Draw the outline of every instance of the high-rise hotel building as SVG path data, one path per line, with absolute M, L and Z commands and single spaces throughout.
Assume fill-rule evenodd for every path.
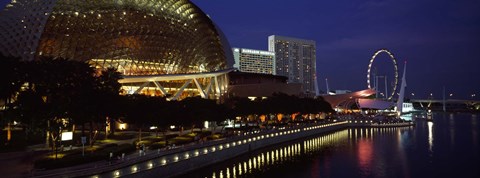
M 251 49 L 239 48 L 232 48 L 235 62 L 233 67 L 237 69 L 242 72 L 254 73 L 267 74 L 276 75 L 275 68 L 275 53 L 270 51 L 255 50 Z
M 316 77 L 316 48 L 315 41 L 311 40 L 299 39 L 295 38 L 272 35 L 268 37 L 268 47 L 269 51 L 275 52 L 275 57 L 276 75 L 280 75 L 288 77 L 288 83 L 302 83 L 302 93 L 304 96 L 313 97 L 318 95 L 318 87 Z

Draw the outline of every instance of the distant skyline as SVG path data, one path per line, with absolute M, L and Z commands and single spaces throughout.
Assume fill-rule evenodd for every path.
M 315 40 L 317 48 L 317 72 L 319 88 L 322 92 L 326 90 L 325 78 L 329 79 L 329 87 L 332 91 L 336 89 L 359 90 L 367 88 L 367 69 L 370 58 L 378 49 L 385 48 L 390 50 L 396 56 L 399 66 L 399 80 L 402 74 L 404 61 L 408 60 L 407 75 L 407 92 L 410 97 L 412 92 L 416 95 L 412 98 L 427 98 L 432 92 L 434 98 L 441 99 L 443 85 L 445 86 L 447 98 L 472 99 L 471 94 L 476 93 L 475 99 L 480 100 L 480 22 L 480 1 L 461 0 L 457 1 L 441 0 L 424 0 L 420 1 L 408 0 L 375 0 L 357 1 L 347 0 L 329 1 L 299 0 L 295 1 L 281 0 L 258 1 L 250 0 L 237 1 L 211 0 L 193 0 L 225 33 L 232 47 L 249 48 L 267 50 L 267 40 L 269 35 L 278 35 Z M 389 64 L 386 55 L 381 55 L 374 61 L 382 66 L 382 60 L 385 65 Z M 448 97 L 451 92 L 454 97 Z M 383 66 L 387 68 L 392 66 Z
M 325 78 L 329 79 L 329 87 L 332 91 L 336 89 L 359 90 L 367 88 L 366 77 L 368 62 L 376 50 L 383 48 L 389 49 L 397 58 L 399 65 L 399 73 L 401 77 L 403 66 L 403 61 L 408 59 L 407 78 L 407 94 L 415 93 L 415 98 L 425 98 L 432 92 L 435 99 L 441 99 L 442 89 L 445 85 L 447 96 L 453 92 L 453 98 L 466 99 L 472 99 L 471 94 L 477 94 L 473 99 L 480 100 L 480 22 L 480 1 L 464 0 L 453 1 L 447 0 L 424 0 L 420 1 L 408 0 L 367 0 L 363 1 L 343 0 L 331 1 L 299 0 L 295 1 L 279 0 L 258 1 L 250 0 L 236 1 L 214 0 L 191 0 L 197 5 L 220 27 L 233 47 L 267 50 L 268 35 L 279 35 L 312 40 L 316 41 L 317 51 L 317 73 L 319 90 L 326 91 Z M 388 64 L 386 56 L 379 56 L 377 64 L 381 67 Z M 1 8 L 5 7 L 9 0 L 0 0 Z

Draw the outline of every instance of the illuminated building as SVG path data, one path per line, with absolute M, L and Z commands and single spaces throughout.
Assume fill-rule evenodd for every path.
M 273 35 L 268 37 L 268 43 L 269 51 L 275 52 L 276 58 L 276 75 L 280 75 L 288 77 L 288 83 L 299 83 L 303 84 L 303 96 L 313 97 L 318 95 L 318 88 L 316 78 L 316 48 L 315 41 Z
M 113 67 L 123 74 L 124 79 L 120 80 L 126 93 L 139 93 L 151 95 L 167 95 L 174 100 L 190 96 L 201 96 L 205 98 L 218 98 L 225 94 L 228 82 L 227 74 L 233 65 L 233 56 L 230 46 L 222 33 L 206 14 L 188 0 L 148 0 L 142 1 L 120 0 L 98 0 L 82 1 L 60 0 L 12 0 L 0 14 L 0 52 L 7 56 L 19 57 L 23 60 L 39 60 L 45 58 L 61 58 L 88 62 L 99 70 Z
M 241 48 L 233 48 L 233 53 L 235 61 L 234 68 L 235 68 L 242 72 L 254 73 L 267 74 L 271 74 L 275 75 L 275 52 L 257 50 Z

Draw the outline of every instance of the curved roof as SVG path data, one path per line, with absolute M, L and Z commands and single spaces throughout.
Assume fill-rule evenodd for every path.
M 27 60 L 39 59 L 43 57 L 62 58 L 84 61 L 92 61 L 96 66 L 109 67 L 115 67 L 123 71 L 125 75 L 146 75 L 179 74 L 210 72 L 228 69 L 232 59 L 224 52 L 230 50 L 227 40 L 221 34 L 209 17 L 196 6 L 188 0 L 146 0 L 142 1 L 122 0 L 84 0 L 80 1 L 64 0 L 45 0 L 39 1 L 17 0 L 7 5 L 6 9 L 0 14 L 0 30 L 4 31 L 0 35 L 0 52 Z
M 360 98 L 366 98 L 374 94 L 375 94 L 375 90 L 371 89 L 365 89 L 367 90 L 362 90 L 350 93 L 335 95 L 322 95 L 325 101 L 329 102 L 332 108 L 335 108 L 340 104 L 349 100 Z
M 389 101 L 374 99 L 367 99 L 359 98 L 357 101 L 358 107 L 361 109 L 370 109 L 383 110 L 388 109 L 393 107 L 396 103 Z

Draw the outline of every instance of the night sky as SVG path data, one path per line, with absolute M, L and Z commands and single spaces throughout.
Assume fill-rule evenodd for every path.
M 227 0 L 191 0 L 212 18 L 215 23 L 221 28 L 227 37 L 232 47 L 237 47 L 267 50 L 267 40 L 269 35 L 278 35 L 315 40 L 317 47 L 317 73 L 319 88 L 322 92 L 326 90 L 325 78 L 329 79 L 330 90 L 360 90 L 366 88 L 367 70 L 369 60 L 376 50 L 383 48 L 389 49 L 398 59 L 400 78 L 403 70 L 403 61 L 408 60 L 407 73 L 407 94 L 415 93 L 414 98 L 424 98 L 433 93 L 434 98 L 440 99 L 444 85 L 447 95 L 453 92 L 453 98 L 472 99 L 471 95 L 476 93 L 475 99 L 480 100 L 480 0 L 364 0 L 360 1 L 348 0 L 334 0 L 329 1 L 321 0 L 249 0 L 235 1 Z M 393 70 L 392 64 L 385 53 L 377 57 L 374 65 L 380 73 L 383 69 L 386 75 Z M 9 1 L 5 0 L 0 0 L 2 7 Z
M 360 1 L 348 0 L 327 1 L 323 0 L 245 0 L 239 1 L 217 0 L 192 0 L 221 27 L 230 42 L 231 46 L 267 50 L 268 46 L 267 41 L 268 36 L 273 34 L 315 40 L 317 47 L 317 73 L 320 91 L 326 91 L 325 78 L 328 78 L 330 90 L 338 89 L 359 90 L 366 88 L 366 76 L 369 60 L 376 50 L 383 48 L 389 49 L 398 59 L 400 76 L 403 72 L 403 61 L 407 60 L 407 93 L 415 93 L 414 98 L 422 98 L 433 93 L 434 98 L 441 98 L 443 85 L 448 95 L 453 92 L 453 98 L 471 99 L 471 94 L 477 93 L 475 99 L 480 99 L 480 0 L 364 0 Z M 376 58 L 374 64 L 378 62 L 378 68 L 393 70 L 392 64 L 387 55 L 383 54 Z

